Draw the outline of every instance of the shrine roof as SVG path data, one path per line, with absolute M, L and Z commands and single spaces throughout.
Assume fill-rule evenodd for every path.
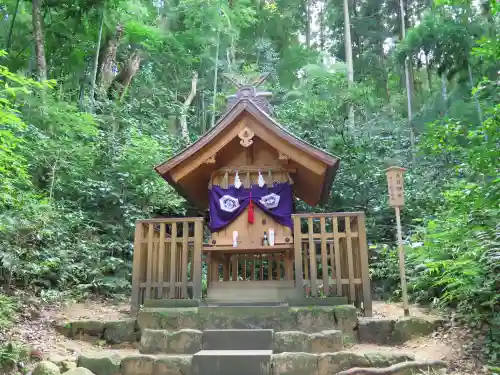
M 212 147 L 217 150 L 227 146 L 227 139 L 225 145 L 221 139 L 222 135 L 226 133 L 245 116 L 249 116 L 268 133 L 282 140 L 284 144 L 291 146 L 307 156 L 311 162 L 316 161 L 325 166 L 321 174 L 321 180 L 317 187 L 314 198 L 305 199 L 297 193 L 298 197 L 303 199 L 309 204 L 313 206 L 319 203 L 324 203 L 328 199 L 335 175 L 340 163 L 339 158 L 299 138 L 282 126 L 266 112 L 270 112 L 257 100 L 253 100 L 252 96 L 242 95 L 237 98 L 212 128 L 195 142 L 170 159 L 155 167 L 156 171 L 185 198 L 201 207 L 205 205 L 206 199 L 198 197 L 193 188 L 189 186 L 189 182 L 181 180 L 187 176 L 175 177 L 174 170 L 181 168 L 185 164 L 191 163 L 193 158 L 207 148 Z M 308 190 L 308 182 L 295 178 L 295 185 L 303 185 L 302 191 Z M 205 189 L 207 189 L 211 174 L 204 174 L 206 181 Z M 301 168 L 308 169 L 306 163 L 302 162 Z M 237 134 L 232 138 L 239 138 Z

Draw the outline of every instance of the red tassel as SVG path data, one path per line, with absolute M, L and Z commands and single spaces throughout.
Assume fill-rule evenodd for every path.
M 251 195 L 251 191 L 250 193 L 250 197 L 249 198 L 250 200 L 248 208 L 248 221 L 251 225 L 252 224 L 254 223 L 254 208 Z

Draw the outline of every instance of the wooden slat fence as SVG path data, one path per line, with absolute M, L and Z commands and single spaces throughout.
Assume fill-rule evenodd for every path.
M 224 281 L 254 281 L 277 280 L 293 280 L 292 256 L 290 252 L 281 252 L 283 253 L 249 254 L 244 254 L 224 255 L 225 259 L 212 259 L 210 263 L 211 265 L 208 269 L 208 280 L 213 282 Z
M 201 299 L 201 271 L 203 233 L 203 218 L 173 218 L 142 220 L 136 222 L 132 283 L 132 293 L 131 310 L 134 315 L 141 304 L 150 299 L 181 299 L 188 298 Z
M 299 214 L 293 215 L 294 229 L 294 271 L 296 283 L 296 288 L 304 289 L 306 294 L 311 296 L 326 295 L 347 296 L 349 301 L 359 307 L 363 305 L 365 316 L 371 316 L 372 308 L 370 281 L 368 266 L 368 254 L 364 213 L 360 212 L 353 213 Z

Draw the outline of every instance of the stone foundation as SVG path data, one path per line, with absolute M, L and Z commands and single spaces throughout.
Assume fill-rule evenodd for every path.
M 369 353 L 364 355 L 347 351 L 342 351 L 334 353 L 325 353 L 319 354 L 290 352 L 271 355 L 270 375 L 330 375 L 356 367 L 381 368 L 404 362 L 413 361 L 411 356 L 396 354 Z M 114 354 L 87 355 L 81 355 L 78 360 L 78 365 L 86 368 L 96 375 L 193 375 L 192 368 L 193 355 L 138 355 L 128 356 L 121 359 Z M 415 367 L 413 374 L 419 374 L 420 370 Z M 442 364 L 436 364 L 429 367 L 442 367 Z

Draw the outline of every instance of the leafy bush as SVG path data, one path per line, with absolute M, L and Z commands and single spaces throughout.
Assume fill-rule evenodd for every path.
M 14 299 L 0 292 L 0 334 L 12 326 L 15 315 L 19 306 L 18 302 Z

